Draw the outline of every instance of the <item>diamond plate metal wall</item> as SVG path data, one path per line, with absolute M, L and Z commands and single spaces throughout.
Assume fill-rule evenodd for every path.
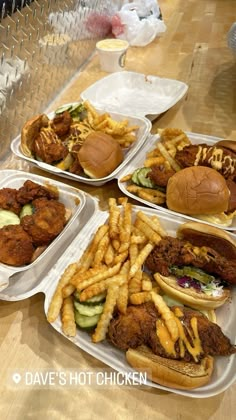
M 10 153 L 10 144 L 12 139 L 19 134 L 23 123 L 32 116 L 44 111 L 50 103 L 60 92 L 65 85 L 79 70 L 93 52 L 99 34 L 95 31 L 91 32 L 86 25 L 87 20 L 92 13 L 102 11 L 104 7 L 104 1 L 48 0 L 27 0 L 26 5 L 22 7 L 25 3 L 21 0 L 21 6 L 16 11 L 17 3 L 13 0 L 12 11 L 6 16 L 6 3 L 0 1 L 0 144 L 0 160 L 4 160 Z

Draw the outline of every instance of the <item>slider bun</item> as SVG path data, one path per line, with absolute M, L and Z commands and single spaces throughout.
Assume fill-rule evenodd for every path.
M 49 124 L 49 119 L 45 114 L 41 114 L 32 118 L 25 123 L 22 129 L 21 134 L 21 149 L 24 155 L 29 157 L 33 157 L 32 151 L 33 149 L 33 144 L 35 139 L 38 135 L 42 127 L 47 127 Z
M 208 383 L 212 374 L 214 361 L 211 356 L 204 357 L 199 363 L 189 362 L 164 358 L 154 354 L 149 348 L 144 345 L 142 345 L 134 349 L 129 349 L 126 353 L 126 358 L 129 364 L 134 368 L 147 373 L 147 377 L 154 382 L 167 387 L 179 389 L 192 389 L 200 387 Z
M 235 153 L 236 153 L 236 140 L 221 140 L 216 143 L 215 142 L 215 146 L 218 146 L 223 147 L 230 150 Z
M 219 172 L 211 168 L 199 166 L 193 166 L 181 170 L 175 173 L 169 180 L 167 186 L 166 197 L 167 207 L 171 210 L 181 213 L 191 215 L 211 215 L 227 211 L 229 201 L 230 193 L 224 178 Z
M 201 223 L 190 221 L 192 222 L 187 222 L 181 225 L 180 226 L 177 231 L 177 236 L 178 238 L 187 240 L 193 245 L 200 247 L 204 246 L 209 247 L 213 249 L 226 258 L 230 261 L 236 260 L 236 242 L 230 235 L 230 234 L 223 230 L 213 226 Z
M 86 139 L 80 149 L 78 153 L 79 161 L 86 175 L 87 175 L 91 178 L 102 178 L 107 176 L 111 174 L 120 164 L 123 160 L 123 153 L 121 148 L 118 142 L 111 136 L 101 132 L 91 132 Z
M 187 288 L 183 288 L 177 284 L 176 277 L 171 275 L 167 277 L 163 276 L 158 273 L 155 273 L 154 276 L 155 279 L 164 293 L 187 306 L 199 310 L 212 310 L 217 308 L 223 305 L 230 296 L 230 292 L 228 288 L 223 288 L 221 296 L 210 296 L 202 292 L 196 291 L 193 287 Z

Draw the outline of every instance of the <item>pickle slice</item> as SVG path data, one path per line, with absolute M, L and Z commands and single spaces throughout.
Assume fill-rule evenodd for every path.
M 13 212 L 9 210 L 0 209 L 0 228 L 1 228 L 8 225 L 15 225 L 20 224 L 20 220 L 18 216 Z
M 170 269 L 172 273 L 178 277 L 182 277 L 186 276 L 197 280 L 204 284 L 208 284 L 210 282 L 215 280 L 215 277 L 211 275 L 206 273 L 202 270 L 199 268 L 191 266 L 181 266 L 183 267 L 172 266 Z

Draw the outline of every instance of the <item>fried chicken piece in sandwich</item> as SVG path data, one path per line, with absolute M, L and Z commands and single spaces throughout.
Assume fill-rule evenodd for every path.
M 152 349 L 153 353 L 160 356 L 179 360 L 194 361 L 193 356 L 186 347 L 183 355 L 180 349 L 179 339 L 175 344 L 174 349 L 175 353 L 168 353 L 161 343 L 157 334 L 157 326 L 156 321 L 162 318 L 151 301 L 144 304 L 136 306 L 128 306 L 126 314 L 117 314 L 110 323 L 108 332 L 108 336 L 111 342 L 117 347 L 123 350 L 128 350 L 128 348 L 135 348 L 143 344 L 147 345 Z M 198 360 L 208 355 L 216 356 L 217 355 L 230 355 L 236 352 L 236 347 L 230 343 L 230 341 L 223 333 L 218 325 L 209 321 L 206 316 L 199 312 L 180 307 L 182 315 L 179 319 L 190 345 L 193 345 L 192 341 L 193 333 L 191 322 L 192 317 L 197 319 L 197 328 L 201 344 L 200 351 L 197 356 Z M 175 309 L 175 307 L 170 309 Z
M 15 266 L 22 266 L 30 263 L 34 252 L 34 247 L 32 242 L 32 238 L 28 235 L 20 225 L 9 225 L 0 229 L 0 262 L 10 265 Z
M 62 138 L 68 134 L 70 130 L 70 127 L 73 122 L 73 120 L 69 112 L 68 111 L 64 111 L 64 112 L 54 117 L 51 123 L 51 126 L 55 133 L 61 138 Z
M 32 202 L 34 209 L 34 213 L 30 216 L 24 216 L 21 220 L 21 224 L 23 228 L 32 238 L 33 242 L 35 246 L 48 245 L 63 229 L 66 223 L 66 219 L 65 216 L 66 212 L 64 204 L 61 203 L 55 200 L 48 200 L 45 198 L 39 198 Z
M 221 279 L 231 284 L 236 284 L 236 261 L 228 259 L 215 250 L 210 246 L 205 248 L 205 252 L 198 255 L 193 251 L 193 246 L 187 241 L 167 236 L 160 241 L 149 255 L 145 263 L 147 268 L 153 272 L 157 272 L 165 276 L 167 276 L 171 274 L 169 267 L 175 265 L 182 266 L 189 265 L 206 270 L 208 273 L 220 276 Z

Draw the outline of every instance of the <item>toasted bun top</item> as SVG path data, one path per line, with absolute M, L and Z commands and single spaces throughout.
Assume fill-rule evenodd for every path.
M 129 348 L 126 354 L 126 358 L 129 364 L 134 368 L 147 373 L 147 377 L 154 382 L 167 387 L 179 389 L 192 389 L 200 387 L 208 383 L 212 374 L 214 361 L 212 357 L 208 356 L 202 359 L 200 363 L 188 362 L 164 358 L 154 354 L 147 346 L 142 345 L 134 349 Z
M 112 137 L 104 133 L 100 132 L 94 132 L 89 134 L 80 149 L 78 153 L 79 161 L 85 173 L 91 178 L 102 178 L 107 176 L 111 174 L 123 160 L 123 153 L 121 148 L 118 142 Z
M 228 139 L 230 140 L 221 140 L 216 143 L 215 146 L 220 146 L 230 150 L 235 153 L 236 153 L 236 140 L 232 140 Z
M 230 193 L 225 180 L 223 176 L 215 170 L 211 168 L 200 166 L 196 166 L 183 169 L 175 173 L 169 180 L 167 186 L 166 197 L 167 207 L 171 210 L 181 213 L 190 215 L 213 214 L 219 213 L 227 211 Z
M 49 124 L 49 119 L 45 114 L 41 114 L 32 118 L 25 123 L 22 129 L 21 134 L 21 147 L 23 154 L 29 157 L 33 157 L 32 152 L 34 139 L 36 138 L 39 133 L 41 128 L 43 127 L 47 127 Z
M 225 231 L 216 227 L 201 223 L 195 222 L 187 222 L 179 226 L 177 233 L 177 237 L 187 240 L 197 247 L 206 246 L 212 248 L 220 254 L 230 260 L 236 260 L 236 241 Z
M 208 310 L 212 310 L 217 308 L 223 305 L 230 296 L 230 290 L 226 288 L 222 289 L 222 294 L 218 296 L 208 295 L 205 293 L 197 291 L 192 287 L 186 288 L 179 286 L 176 280 L 175 276 L 170 276 L 166 277 L 159 274 L 155 272 L 154 277 L 156 281 L 164 292 L 171 297 L 184 304 L 194 309 L 201 310 L 201 309 Z

